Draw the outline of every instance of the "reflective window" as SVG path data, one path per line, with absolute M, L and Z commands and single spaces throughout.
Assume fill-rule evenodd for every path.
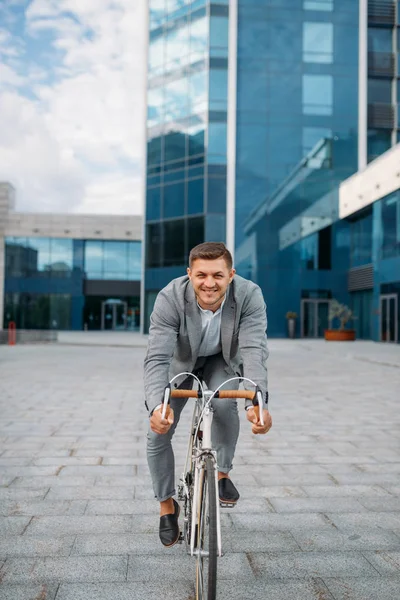
M 162 242 L 161 227 L 161 223 L 156 223 L 152 224 L 148 224 L 146 227 L 146 267 L 156 267 L 161 266 L 161 254 Z
M 318 238 L 316 233 L 314 234 L 302 239 L 300 244 L 301 250 L 301 264 L 303 269 L 308 270 L 316 270 L 318 267 Z
M 149 70 L 151 77 L 159 74 L 163 72 L 164 54 L 164 38 L 161 36 L 159 36 L 154 39 L 150 35 L 149 52 Z
M 165 16 L 166 9 L 165 4 L 165 0 L 150 0 L 149 4 L 150 14 L 150 30 L 160 26 Z
M 207 86 L 208 88 L 207 75 L 208 74 L 205 70 L 191 74 L 188 78 L 189 94 L 190 109 L 189 110 L 190 114 L 194 114 L 203 112 L 207 110 Z
M 208 23 L 208 18 L 204 18 L 195 20 L 191 23 L 190 30 L 190 47 L 191 61 L 194 62 L 202 59 L 206 56 L 208 49 L 208 38 L 209 34 Z
M 169 28 L 165 34 L 165 41 L 166 49 L 165 56 L 166 68 L 169 70 L 187 61 L 187 57 L 189 54 L 189 23 L 179 21 L 178 25 Z
M 71 329 L 71 296 L 60 294 L 42 294 L 20 293 L 14 293 L 12 294 L 5 294 L 4 311 L 4 324 L 7 328 L 9 321 L 15 321 L 17 329 L 67 330 Z
M 148 97 L 148 127 L 152 127 L 159 124 L 163 122 L 163 113 L 164 91 L 162 87 L 161 87 L 148 90 L 147 99 Z
M 392 53 L 392 29 L 386 28 L 380 28 L 368 27 L 368 52 L 381 52 Z
M 211 69 L 209 75 L 210 79 L 209 84 L 210 106 L 210 110 L 227 110 L 228 78 L 228 71 L 225 69 Z
M 333 23 L 309 22 L 305 22 L 303 25 L 303 62 L 320 63 L 333 63 Z
M 333 78 L 329 75 L 307 75 L 303 75 L 303 114 L 312 115 L 331 115 L 333 107 Z
M 208 183 L 208 188 L 207 213 L 226 213 L 226 178 L 209 178 Z
M 164 221 L 164 265 L 167 266 L 185 264 L 185 249 L 184 222 L 183 218 L 178 220 L 170 221 Z
M 334 5 L 334 0 L 304 0 L 303 2 L 303 6 L 304 10 L 323 11 L 333 11 Z
M 228 57 L 229 30 L 229 17 L 217 17 L 213 16 L 210 20 L 210 47 L 211 56 L 216 57 Z
M 391 80 L 382 79 L 374 78 L 368 78 L 368 103 L 386 103 L 391 104 L 392 90 L 392 85 Z
M 366 216 L 352 223 L 351 224 L 351 266 L 354 267 L 370 263 L 372 260 L 372 212 Z
M 164 87 L 165 103 L 165 122 L 180 119 L 189 115 L 188 90 L 188 82 L 187 78 L 182 78 L 177 80 L 168 82 Z
M 383 199 L 382 204 L 382 258 L 388 258 L 398 256 L 400 256 L 400 192 L 398 191 Z
M 103 263 L 103 241 L 87 241 L 85 245 L 85 268 L 86 274 L 89 279 L 102 279 Z
M 89 240 L 85 242 L 85 270 L 87 279 L 118 280 L 135 280 L 140 279 L 140 267 L 138 267 L 141 261 L 141 242 L 105 241 Z
M 303 127 L 303 153 L 305 154 L 311 151 L 315 146 L 319 142 L 323 139 L 330 139 L 332 136 L 332 130 L 328 128 L 312 127 Z
M 25 238 L 11 237 L 6 239 L 6 254 L 5 258 L 6 276 L 11 277 L 70 277 L 73 269 L 73 240 L 69 239 L 47 238 Z
M 186 235 L 187 243 L 186 254 L 187 258 L 191 249 L 197 245 L 205 241 L 204 221 L 204 217 L 193 217 L 186 220 Z
M 185 157 L 186 149 L 186 134 L 179 132 L 172 132 L 164 137 L 164 162 L 174 161 Z
M 192 214 L 201 213 L 204 211 L 204 178 L 197 178 L 199 179 L 188 180 L 188 203 L 187 210 L 188 214 Z
M 163 189 L 164 199 L 164 206 L 163 217 L 166 218 L 181 216 L 183 216 L 185 211 L 185 184 L 183 180 L 181 182 L 173 184 L 165 185 Z
M 226 163 L 227 141 L 227 123 L 209 123 L 208 140 L 208 161 L 212 163 Z

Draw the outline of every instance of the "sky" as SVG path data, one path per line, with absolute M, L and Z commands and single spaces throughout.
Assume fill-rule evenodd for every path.
M 0 0 L 0 181 L 8 181 L 16 188 L 16 209 L 20 211 L 104 214 L 142 214 L 142 178 L 144 154 L 145 96 L 146 0 Z

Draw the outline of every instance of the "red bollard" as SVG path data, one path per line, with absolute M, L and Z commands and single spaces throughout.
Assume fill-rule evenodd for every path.
M 16 326 L 15 322 L 10 322 L 8 328 L 8 344 L 11 345 L 16 345 Z

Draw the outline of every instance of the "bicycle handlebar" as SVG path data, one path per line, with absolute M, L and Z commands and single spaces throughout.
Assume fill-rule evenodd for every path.
M 214 396 L 216 398 L 241 398 L 253 400 L 255 397 L 255 392 L 246 390 L 221 390 L 216 392 Z M 178 398 L 197 398 L 201 397 L 201 391 L 190 389 L 191 390 L 179 389 L 171 390 L 171 397 Z

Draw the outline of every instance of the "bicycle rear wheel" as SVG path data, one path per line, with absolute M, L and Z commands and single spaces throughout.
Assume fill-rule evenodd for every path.
M 196 600 L 216 600 L 217 572 L 217 511 L 216 496 L 215 473 L 214 463 L 212 457 L 208 455 L 205 459 L 204 469 L 201 474 L 199 501 L 197 516 L 197 554 L 196 577 Z

